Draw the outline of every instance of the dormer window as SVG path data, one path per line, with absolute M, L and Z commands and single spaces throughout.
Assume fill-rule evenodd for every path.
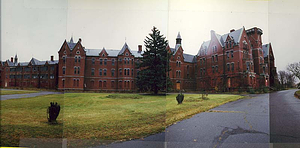
M 105 55 L 103 52 L 102 56 L 104 57 Z

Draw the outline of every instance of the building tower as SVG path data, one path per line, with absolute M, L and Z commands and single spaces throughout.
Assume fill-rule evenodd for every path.
M 180 33 L 179 31 L 176 39 L 176 44 L 181 44 L 181 40 L 182 40 Z

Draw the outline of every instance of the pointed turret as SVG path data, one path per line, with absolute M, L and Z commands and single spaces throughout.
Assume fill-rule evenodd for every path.
M 179 31 L 176 39 L 176 44 L 181 44 L 181 39 L 182 41 L 181 36 Z
M 16 53 L 14 60 L 15 65 L 17 62 L 18 64 L 18 58 Z
M 73 40 L 73 35 L 70 40 L 70 43 L 74 43 Z

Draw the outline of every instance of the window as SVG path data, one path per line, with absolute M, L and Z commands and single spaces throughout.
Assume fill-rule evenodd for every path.
M 62 79 L 62 87 L 66 86 L 65 85 L 65 81 L 66 80 Z
M 102 61 L 104 60 L 100 59 L 100 65 L 102 65 Z
M 215 55 L 215 59 L 217 63 L 218 60 L 218 55 Z
M 115 69 L 112 69 L 111 72 L 111 76 L 114 76 L 115 72 Z
M 94 76 L 95 69 L 93 67 L 91 70 L 91 75 Z
M 265 73 L 265 67 L 263 67 L 263 73 Z
M 80 74 L 80 67 L 79 68 L 78 66 L 77 71 L 78 69 L 77 74 Z
M 99 88 L 102 88 L 102 81 L 100 79 L 99 84 Z
M 77 67 L 74 67 L 74 73 L 75 75 L 77 71 Z
M 212 62 L 214 62 L 214 56 L 212 56 Z
M 64 55 L 63 59 L 63 63 L 67 62 L 66 61 L 66 57 Z
M 230 71 L 230 64 L 227 64 L 227 71 Z
M 77 88 L 79 85 L 79 79 L 77 79 Z
M 205 57 L 203 60 L 203 64 L 205 65 Z
M 132 61 L 131 63 L 133 66 L 134 60 L 134 59 L 130 60 Z
M 95 64 L 95 60 L 96 59 L 92 58 L 92 64 Z
M 115 59 L 112 59 L 112 65 L 115 65 Z
M 200 65 L 202 65 L 202 59 L 200 59 Z
M 215 70 L 217 74 L 218 72 L 218 66 L 215 66 Z
M 129 77 L 130 73 L 130 69 L 127 69 L 127 74 Z
M 107 59 L 104 59 L 104 65 L 107 65 Z
M 126 58 L 124 58 L 124 64 L 126 64 Z
M 102 69 L 99 69 L 99 75 L 102 76 Z
M 250 67 L 250 63 L 249 62 L 245 63 L 247 64 L 247 71 L 249 71 Z
M 78 63 L 80 63 L 81 57 L 78 57 Z
M 231 63 L 231 69 L 233 73 L 234 70 L 234 63 Z
M 230 40 L 229 45 L 230 43 L 230 48 L 232 48 L 232 42 Z
M 119 69 L 119 74 L 121 77 L 122 73 L 122 69 Z
M 77 57 L 75 57 L 75 63 L 77 63 Z
M 50 79 L 54 79 L 54 75 L 52 73 L 50 76 Z M 29 76 L 29 78 L 30 78 L 30 77 Z
M 124 75 L 126 75 L 126 70 L 128 69 L 124 69 Z
M 202 76 L 202 71 L 204 70 L 200 69 L 200 76 Z
M 212 73 L 214 73 L 214 66 L 212 66 Z
M 229 56 L 229 52 L 226 52 L 227 58 L 228 60 Z
M 103 81 L 103 87 L 106 88 L 106 81 Z
M 134 70 L 132 68 L 131 72 L 131 75 L 134 76 Z
M 206 71 L 205 67 L 203 70 L 203 75 L 205 75 Z
M 231 56 L 233 59 L 234 55 L 233 53 L 235 52 L 231 51 Z
M 114 88 L 115 86 L 113 85 L 115 85 L 113 80 L 112 82 L 111 80 L 111 87 Z
M 107 70 L 108 69 L 104 69 L 104 71 L 103 75 L 106 76 Z
M 73 86 L 76 86 L 76 79 L 73 79 Z
M 80 54 L 80 51 L 78 50 L 77 49 L 76 54 Z
M 63 67 L 63 74 L 65 74 L 65 67 Z

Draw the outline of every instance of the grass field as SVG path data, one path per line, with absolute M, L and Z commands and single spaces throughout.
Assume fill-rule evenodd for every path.
M 19 94 L 20 94 L 35 93 L 39 91 L 29 90 L 0 90 L 0 94 L 3 95 Z
M 299 90 L 295 92 L 295 94 L 300 100 L 300 90 Z
M 242 98 L 242 96 L 232 95 L 209 95 L 209 100 L 202 100 L 198 94 L 186 94 L 183 104 L 177 105 L 176 96 L 175 94 L 164 96 L 158 96 L 131 94 L 110 94 L 88 93 L 66 93 L 64 94 L 50 95 L 31 98 L 16 99 L 1 101 L 1 140 L 2 146 L 18 146 L 20 138 L 68 138 L 68 145 L 85 145 L 85 142 L 72 142 L 72 139 L 91 140 L 99 140 L 104 143 L 108 141 L 126 140 L 143 137 L 154 133 L 161 132 L 168 126 L 176 122 L 190 117 L 193 115 L 207 110 L 228 102 Z M 61 106 L 61 112 L 58 118 L 58 125 L 49 125 L 47 122 L 46 111 L 50 101 L 58 102 Z

